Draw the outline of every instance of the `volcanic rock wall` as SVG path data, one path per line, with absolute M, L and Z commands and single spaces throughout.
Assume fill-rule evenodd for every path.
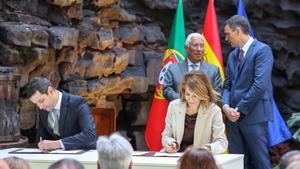
M 92 107 L 113 108 L 120 114 L 118 121 L 118 128 L 125 129 L 137 127 L 137 132 L 131 134 L 143 137 L 143 132 L 157 79 L 160 70 L 161 62 L 176 7 L 177 0 L 21 0 L 0 0 L 0 66 L 7 66 L 14 67 L 22 76 L 20 86 L 24 87 L 30 79 L 36 76 L 44 76 L 48 78 L 59 88 L 74 94 L 84 96 Z M 300 38 L 300 2 L 293 0 L 244 0 L 248 16 L 257 38 L 267 43 L 272 47 L 275 59 L 273 74 L 274 94 L 282 114 L 286 120 L 294 112 L 300 110 L 300 65 L 300 49 L 297 45 Z M 186 30 L 186 34 L 197 31 L 201 32 L 202 25 L 204 20 L 207 2 L 202 0 L 184 0 L 184 7 Z M 236 13 L 236 0 L 215 0 L 215 4 L 222 44 L 223 56 L 225 64 L 230 47 L 224 40 L 223 27 L 224 20 Z M 36 109 L 29 101 L 24 99 L 21 94 L 19 111 L 21 122 L 21 128 L 25 130 L 35 127 L 36 121 Z M 25 91 L 21 87 L 21 92 Z

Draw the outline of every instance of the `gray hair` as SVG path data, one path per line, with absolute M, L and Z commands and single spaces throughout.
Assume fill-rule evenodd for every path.
M 98 139 L 97 143 L 98 159 L 98 163 L 101 169 L 128 169 L 130 165 L 132 158 L 133 153 L 133 149 L 131 145 L 126 139 L 119 135 L 119 134 L 115 133 L 109 137 L 104 136 L 100 136 Z
M 201 34 L 199 33 L 192 33 L 188 35 L 185 42 L 185 46 L 188 47 L 190 44 L 192 37 L 199 37 L 203 38 Z
M 49 166 L 48 169 L 84 169 L 84 166 L 78 161 L 74 159 L 63 159 L 59 160 Z
M 228 25 L 232 30 L 234 30 L 239 27 L 242 31 L 245 34 L 249 34 L 249 30 L 250 28 L 248 20 L 243 16 L 235 15 L 231 17 L 225 21 L 224 25 Z
M 28 161 L 22 158 L 14 156 L 9 156 L 11 157 L 7 157 L 3 159 L 8 164 L 10 169 L 31 169 L 31 167 Z
M 279 169 L 286 169 L 289 164 L 295 161 L 300 160 L 300 151 L 298 150 L 292 150 L 294 151 L 290 151 L 286 153 L 281 157 L 279 165 Z
M 300 167 L 300 161 L 296 161 L 292 162 L 292 163 L 288 165 L 286 169 L 299 169 Z

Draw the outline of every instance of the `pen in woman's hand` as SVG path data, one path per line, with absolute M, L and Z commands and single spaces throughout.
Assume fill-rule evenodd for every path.
M 175 143 L 172 143 L 168 144 L 170 148 L 171 152 L 175 152 L 176 150 L 176 144 Z

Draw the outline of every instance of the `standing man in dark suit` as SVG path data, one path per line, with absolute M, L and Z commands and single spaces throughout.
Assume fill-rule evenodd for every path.
M 200 70 L 206 74 L 210 80 L 214 88 L 218 93 L 222 93 L 222 84 L 220 72 L 218 67 L 209 63 L 204 61 L 204 40 L 201 34 L 197 33 L 190 33 L 186 39 L 185 44 L 185 49 L 188 55 L 186 60 L 182 62 L 172 64 L 168 69 L 165 75 L 164 80 L 163 96 L 169 101 L 179 98 L 178 87 L 185 73 L 189 72 L 194 71 Z
M 69 94 L 55 89 L 49 80 L 43 77 L 36 77 L 31 80 L 27 86 L 27 96 L 30 100 L 30 101 L 38 106 L 40 110 L 39 113 L 39 127 L 37 137 L 40 141 L 38 144 L 39 149 L 46 151 L 57 149 L 64 149 L 68 150 L 73 149 L 96 149 L 96 136 L 95 125 L 88 106 L 87 102 L 81 97 Z
M 271 77 L 273 62 L 273 55 L 270 47 L 262 42 L 253 39 L 249 34 L 249 23 L 245 17 L 236 15 L 225 21 L 224 33 L 225 31 L 225 40 L 229 42 L 232 47 L 237 47 L 229 54 L 228 58 L 223 89 L 223 105 L 222 109 L 227 117 L 225 123 L 227 126 L 229 146 L 229 152 L 243 154 L 245 155 L 245 169 L 271 169 L 270 157 L 269 157 L 267 145 L 267 122 L 273 119 L 271 98 L 273 98 Z

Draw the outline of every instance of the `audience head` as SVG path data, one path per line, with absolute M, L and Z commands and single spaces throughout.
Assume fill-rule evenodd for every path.
M 10 169 L 31 169 L 31 168 L 28 162 L 24 159 L 18 157 L 12 156 L 11 157 L 7 157 L 3 159 L 8 164 Z M 0 168 L 2 169 L 1 166 Z
M 201 34 L 199 33 L 192 33 L 188 35 L 185 42 L 185 50 L 186 50 L 188 54 L 188 58 L 191 62 L 196 63 L 197 63 L 204 60 L 204 40 Z
M 39 108 L 47 111 L 52 111 L 55 106 L 56 102 L 57 104 L 58 96 L 59 96 L 52 84 L 47 78 L 41 77 L 35 77 L 27 84 L 26 89 L 26 94 L 32 103 L 36 104 Z
M 225 21 L 224 31 L 225 35 L 225 40 L 229 42 L 233 48 L 234 47 L 238 46 L 241 47 L 244 45 L 245 41 L 244 37 L 248 37 L 249 35 L 249 25 L 248 21 L 245 17 L 236 15 L 232 16 L 232 17 Z
M 216 93 L 213 88 L 207 76 L 201 71 L 194 71 L 192 72 L 186 73 L 183 78 L 181 84 L 179 88 L 179 93 L 181 100 L 187 102 L 187 98 L 189 95 L 193 95 L 197 96 L 198 100 L 206 107 L 208 107 L 211 103 L 216 101 Z
M 281 158 L 279 165 L 279 169 L 286 169 L 288 165 L 295 161 L 300 161 L 300 151 L 298 150 L 292 150 L 294 151 L 290 151 L 284 154 Z
M 300 161 L 296 161 L 292 162 L 292 163 L 288 165 L 286 169 L 300 169 Z
M 74 159 L 62 159 L 58 161 L 57 161 L 49 166 L 48 169 L 84 169 L 84 166 L 78 161 Z
M 4 161 L 5 160 L 0 159 L 0 169 L 10 169 L 9 165 Z
M 100 169 L 127 169 L 131 168 L 131 163 L 133 151 L 133 149 L 130 143 L 123 137 L 115 133 L 109 137 L 104 136 L 100 136 L 98 139 L 97 143 L 98 159 L 98 165 Z
M 178 168 L 181 169 L 218 169 L 218 168 L 212 154 L 208 151 L 202 148 L 193 148 L 191 149 L 186 151 L 181 157 L 178 162 Z

